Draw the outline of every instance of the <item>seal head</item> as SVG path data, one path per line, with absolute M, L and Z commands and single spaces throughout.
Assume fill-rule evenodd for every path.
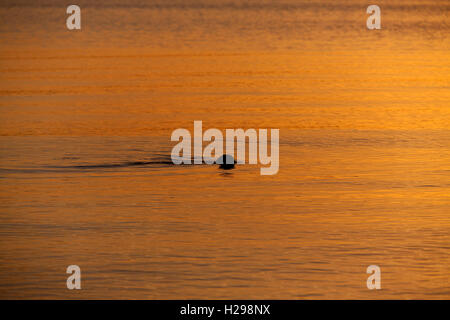
M 220 156 L 216 161 L 217 164 L 219 164 L 219 168 L 227 170 L 235 168 L 236 161 L 234 159 L 231 155 L 223 154 L 225 155 Z

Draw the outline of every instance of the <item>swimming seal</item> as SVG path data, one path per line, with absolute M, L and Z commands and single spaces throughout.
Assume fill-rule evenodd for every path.
M 220 156 L 216 161 L 217 164 L 219 164 L 219 168 L 222 169 L 227 170 L 236 168 L 235 167 L 236 162 L 234 159 L 231 155 L 223 154 L 225 155 Z

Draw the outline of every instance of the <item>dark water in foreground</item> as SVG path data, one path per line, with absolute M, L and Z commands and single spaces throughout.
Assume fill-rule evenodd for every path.
M 440 143 L 449 141 L 443 132 L 428 132 L 426 136 L 396 132 L 382 133 L 326 132 L 303 132 L 301 136 L 284 136 L 281 145 L 280 172 L 275 176 L 260 176 L 257 166 L 244 165 L 230 171 L 221 171 L 215 166 L 175 166 L 166 163 L 167 146 L 159 138 L 63 137 L 5 137 L 1 139 L 2 150 L 8 150 L 8 157 L 2 157 L 0 173 L 2 178 L 1 211 L 2 264 L 1 271 L 2 295 L 6 297 L 91 298 L 429 298 L 448 297 L 449 189 L 449 153 L 441 150 Z M 65 266 L 76 264 L 82 268 L 83 290 L 70 293 L 65 287 Z M 365 286 L 365 267 L 375 263 L 382 268 L 382 291 L 369 291 Z

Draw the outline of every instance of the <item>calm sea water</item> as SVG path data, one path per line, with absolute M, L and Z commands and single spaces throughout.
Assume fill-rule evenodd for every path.
M 65 24 L 67 2 L 53 1 L 1 1 L 0 10 L 0 298 L 102 298 L 181 299 L 185 298 L 358 299 L 397 298 L 450 299 L 450 73 L 448 1 L 378 1 L 382 15 L 382 30 L 366 30 L 366 1 L 120 1 L 78 1 L 82 11 L 82 31 L 67 31 Z M 193 120 L 202 120 L 204 128 L 280 128 L 280 172 L 273 176 L 261 176 L 257 165 L 239 165 L 235 170 L 223 172 L 213 165 L 175 166 L 170 164 L 171 132 L 179 127 L 193 130 Z M 66 290 L 66 267 L 73 264 L 81 266 L 82 290 Z M 380 266 L 382 291 L 366 289 L 366 267 L 373 264 Z

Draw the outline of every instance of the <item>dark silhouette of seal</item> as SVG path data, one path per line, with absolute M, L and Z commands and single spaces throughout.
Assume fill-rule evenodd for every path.
M 216 161 L 217 164 L 219 164 L 219 168 L 222 169 L 227 170 L 236 168 L 235 167 L 236 162 L 234 159 L 231 155 L 223 154 L 225 155 L 220 156 Z

